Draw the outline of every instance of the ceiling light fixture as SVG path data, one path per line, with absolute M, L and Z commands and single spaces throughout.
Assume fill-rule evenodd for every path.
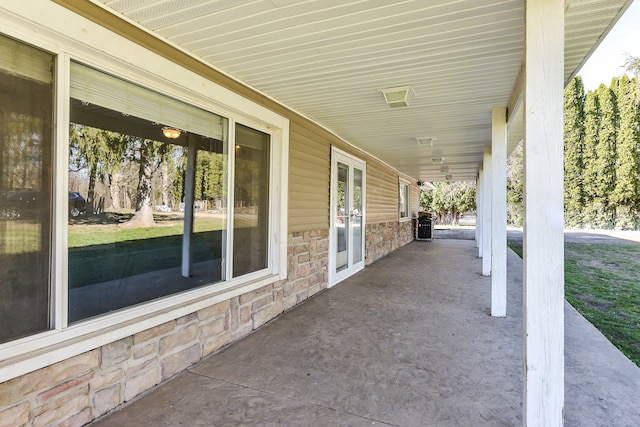
M 171 127 L 167 126 L 162 128 L 163 135 L 167 138 L 170 139 L 177 139 L 181 134 L 181 130 Z
M 449 172 L 449 167 L 447 166 L 441 166 L 440 171 L 440 172 L 447 173 Z
M 444 157 L 435 157 L 430 160 L 432 160 L 432 164 L 436 165 L 437 164 L 442 164 L 444 160 Z
M 452 179 L 453 175 L 449 174 L 448 173 L 445 177 L 446 180 L 449 181 Z
M 393 108 L 400 107 L 406 107 L 410 105 L 412 98 L 416 97 L 416 94 L 414 90 L 411 86 L 404 86 L 402 87 L 396 87 L 384 89 L 381 89 L 378 91 L 383 93 L 385 100 L 388 105 Z

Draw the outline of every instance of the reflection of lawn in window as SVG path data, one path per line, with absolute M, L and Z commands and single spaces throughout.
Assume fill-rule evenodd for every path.
M 40 224 L 32 221 L 9 220 L 0 225 L 0 229 L 3 242 L 0 243 L 0 254 L 15 254 L 39 251 L 41 246 L 41 228 Z
M 73 224 L 69 226 L 69 287 L 73 288 L 128 277 L 139 274 L 167 269 L 180 266 L 182 261 L 183 228 L 182 217 L 175 220 L 162 222 L 154 227 L 126 228 L 113 225 Z M 220 231 L 224 226 L 224 218 L 213 217 L 198 217 L 194 222 L 193 249 L 193 261 L 198 262 L 221 258 L 222 236 Z
M 75 224 L 69 225 L 68 244 L 69 248 L 106 244 L 129 241 L 164 237 L 182 235 L 184 228 L 181 218 L 179 221 L 173 221 L 169 224 L 160 224 L 154 227 L 128 228 L 123 228 L 116 225 L 93 225 Z M 223 230 L 225 220 L 221 218 L 212 217 L 210 218 L 197 218 L 194 222 L 194 233 Z

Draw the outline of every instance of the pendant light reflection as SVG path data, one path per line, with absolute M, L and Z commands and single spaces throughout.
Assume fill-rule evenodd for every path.
M 181 134 L 181 130 L 171 127 L 167 126 L 162 128 L 163 135 L 167 138 L 170 139 L 177 139 Z

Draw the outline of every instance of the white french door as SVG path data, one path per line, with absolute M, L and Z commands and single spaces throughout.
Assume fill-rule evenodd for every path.
M 332 152 L 331 185 L 331 226 L 330 249 L 330 267 L 329 287 L 358 271 L 364 267 L 364 223 L 366 165 L 363 161 L 347 154 L 333 147 Z

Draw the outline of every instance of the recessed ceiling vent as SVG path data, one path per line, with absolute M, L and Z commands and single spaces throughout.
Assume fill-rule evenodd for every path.
M 434 142 L 437 140 L 437 137 L 417 137 L 415 138 L 419 146 L 423 146 L 433 147 Z
M 416 98 L 416 94 L 414 90 L 411 86 L 404 86 L 402 87 L 398 87 L 383 89 L 378 90 L 383 93 L 386 103 L 391 107 L 406 107 L 410 105 L 412 98 Z

